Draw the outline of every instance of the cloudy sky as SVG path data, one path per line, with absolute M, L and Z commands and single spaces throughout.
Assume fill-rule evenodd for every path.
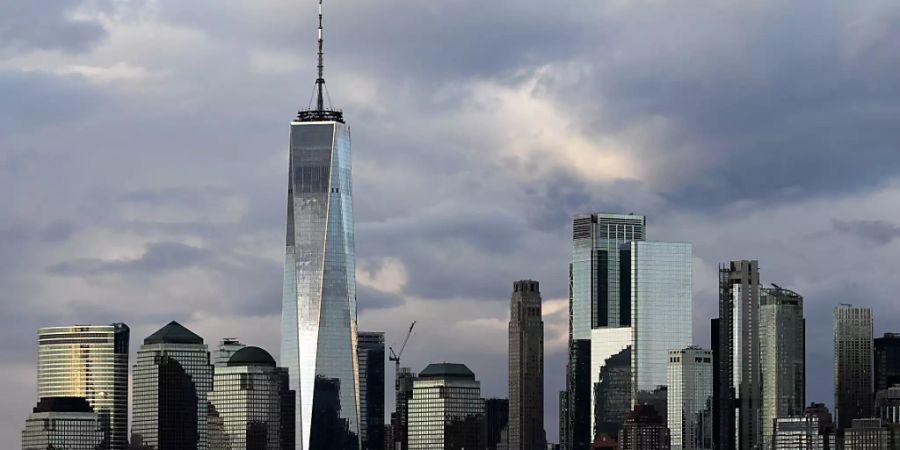
M 694 340 L 708 346 L 708 319 L 716 313 L 716 264 L 733 259 L 758 258 L 764 278 L 804 294 L 808 324 L 808 400 L 831 402 L 831 309 L 842 301 L 876 308 L 875 332 L 900 331 L 900 209 L 900 3 L 893 1 L 739 1 L 729 2 L 473 0 L 355 0 L 326 4 L 327 81 L 332 101 L 345 112 L 353 133 L 360 328 L 386 331 L 389 345 L 399 343 L 410 321 L 419 321 L 403 360 L 417 370 L 434 361 L 464 362 L 476 372 L 486 396 L 506 396 L 506 331 L 511 283 L 529 277 L 541 281 L 546 329 L 546 430 L 556 440 L 557 392 L 563 385 L 570 218 L 578 212 L 606 211 L 646 213 L 649 239 L 691 241 L 694 245 Z M 288 124 L 298 109 L 308 106 L 314 78 L 315 1 L 147 0 L 0 1 L 0 336 L 3 340 L 0 442 L 15 442 L 35 401 L 35 331 L 39 326 L 124 321 L 132 327 L 132 346 L 170 320 L 177 319 L 213 343 L 227 335 L 277 352 L 285 217 Z

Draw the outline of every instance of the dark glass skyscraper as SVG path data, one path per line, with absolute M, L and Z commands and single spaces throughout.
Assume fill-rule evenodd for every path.
M 132 444 L 138 443 L 153 448 L 178 450 L 183 449 L 207 450 L 207 394 L 212 388 L 213 367 L 210 361 L 210 354 L 202 338 L 178 323 L 173 321 L 146 338 L 137 353 L 133 374 Z
M 486 450 L 500 450 L 506 448 L 506 442 L 501 442 L 504 435 L 504 430 L 507 429 L 509 420 L 509 403 L 508 399 L 496 398 L 485 399 L 484 405 L 485 413 L 485 446 Z
M 109 325 L 84 325 L 42 328 L 38 330 L 38 355 L 37 388 L 38 398 L 51 397 L 84 397 L 98 415 L 104 429 L 106 449 L 125 450 L 128 444 L 128 367 L 130 330 L 124 323 Z
M 874 388 L 876 392 L 890 388 L 895 385 L 900 384 L 900 333 L 885 333 L 882 337 L 874 339 Z
M 544 362 L 543 343 L 542 301 L 538 281 L 522 280 L 514 283 L 511 299 L 511 313 L 508 332 L 509 336 L 509 419 L 508 434 L 509 450 L 544 450 L 546 446 L 546 438 L 543 426 L 543 384 L 543 366 Z
M 325 107 L 322 53 L 322 4 L 319 0 L 319 57 L 316 105 L 299 113 L 291 125 L 289 158 L 286 245 L 282 315 L 281 360 L 289 370 L 291 388 L 297 392 L 297 450 L 356 450 L 360 448 L 360 417 L 357 343 L 354 236 L 351 173 L 350 130 L 340 111 Z
M 359 332 L 358 339 L 359 345 L 358 350 L 359 366 L 361 435 L 362 449 L 367 450 L 383 450 L 384 438 L 385 378 L 384 380 L 385 359 L 384 332 Z
M 844 305 L 834 309 L 833 314 L 835 405 L 835 420 L 839 434 L 853 425 L 853 420 L 871 417 L 873 413 L 873 341 L 872 337 L 873 326 L 871 309 Z

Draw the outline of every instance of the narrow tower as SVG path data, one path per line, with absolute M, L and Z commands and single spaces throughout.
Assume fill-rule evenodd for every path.
M 509 408 L 508 435 L 509 450 L 536 450 L 546 448 L 546 438 L 543 426 L 544 415 L 543 400 L 543 367 L 544 361 L 543 340 L 542 302 L 538 281 L 522 280 L 514 283 L 511 299 L 511 313 L 509 325 Z
M 315 105 L 301 111 L 291 123 L 290 137 L 285 269 L 283 290 L 281 359 L 289 371 L 290 388 L 296 392 L 296 448 L 303 450 L 355 450 L 360 448 L 360 396 L 357 363 L 357 347 L 354 234 L 351 183 L 350 129 L 344 122 L 342 112 L 325 105 L 326 92 L 324 77 L 322 0 L 318 1 L 318 74 L 315 84 Z

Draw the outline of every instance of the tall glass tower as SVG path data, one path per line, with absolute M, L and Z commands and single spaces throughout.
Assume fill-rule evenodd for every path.
M 289 371 L 291 389 L 297 393 L 296 422 L 296 448 L 304 450 L 356 450 L 360 448 L 360 414 L 357 348 L 354 235 L 352 201 L 350 131 L 340 111 L 325 107 L 322 49 L 322 1 L 319 0 L 318 57 L 318 77 L 316 81 L 316 105 L 300 112 L 291 124 L 290 139 L 285 268 L 283 292 L 281 361 Z

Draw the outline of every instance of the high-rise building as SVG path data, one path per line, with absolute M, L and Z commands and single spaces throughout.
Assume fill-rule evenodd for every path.
M 480 394 L 480 384 L 475 378 L 474 374 L 463 364 L 442 363 L 428 365 L 414 381 L 413 396 L 409 404 L 409 450 L 461 450 L 483 448 L 482 431 L 484 416 L 484 406 Z
M 671 438 L 671 449 L 676 450 L 703 450 L 712 449 L 712 399 L 713 379 L 712 351 L 692 346 L 679 350 L 670 350 L 668 361 L 668 412 L 667 417 Z
M 795 292 L 775 286 L 771 288 L 760 288 L 759 325 L 762 407 L 761 412 L 763 444 L 767 449 L 771 447 L 775 419 L 781 417 L 793 417 L 802 415 L 805 408 L 805 320 L 803 316 L 803 298 Z
M 224 367 L 219 365 L 215 370 L 213 390 L 209 392 L 209 431 L 210 449 L 249 450 L 286 450 L 295 448 L 295 392 L 290 390 L 287 369 L 278 367 L 269 353 L 259 347 L 245 346 L 234 353 Z M 336 414 L 334 410 L 321 410 L 321 414 Z M 220 443 L 216 447 L 213 442 Z
M 876 392 L 890 388 L 895 385 L 900 384 L 900 333 L 885 333 L 882 337 L 874 339 L 874 390 Z
M 558 410 L 559 443 L 561 450 L 569 450 L 568 427 L 568 391 L 564 390 L 559 391 Z
M 900 424 L 900 386 L 895 386 L 890 388 L 878 391 L 875 397 L 875 416 L 887 424 Z
M 508 371 L 509 381 L 509 418 L 508 437 L 510 450 L 546 450 L 546 437 L 543 426 L 544 413 L 543 402 L 543 366 L 544 362 L 543 339 L 542 303 L 538 281 L 522 280 L 514 283 L 511 299 L 511 313 L 508 331 L 509 335 Z
M 383 450 L 384 436 L 385 381 L 384 377 L 385 365 L 385 344 L 383 332 L 362 332 L 358 333 L 358 345 L 360 397 L 360 423 L 362 450 Z
M 619 433 L 618 450 L 670 450 L 670 436 L 668 428 L 654 408 L 648 405 L 636 405 L 628 415 Z
M 414 382 L 416 375 L 410 368 L 403 367 L 396 373 L 395 388 L 395 410 L 391 417 L 393 443 L 392 450 L 408 450 L 408 428 L 409 402 L 412 398 Z
M 80 397 L 85 398 L 103 425 L 108 448 L 112 450 L 125 450 L 128 445 L 128 385 L 129 329 L 125 324 L 119 323 L 105 326 L 87 325 L 42 328 L 38 330 L 37 398 L 54 397 Z
M 289 161 L 286 251 L 282 313 L 281 358 L 291 377 L 291 388 L 297 392 L 297 450 L 356 449 L 360 447 L 360 423 L 359 384 L 357 368 L 357 311 L 355 285 L 355 252 L 352 198 L 350 128 L 344 121 L 342 112 L 325 106 L 322 54 L 322 0 L 319 0 L 318 54 L 319 58 L 315 107 L 301 111 L 291 123 Z M 314 413 L 316 403 L 335 396 L 336 423 L 325 423 L 330 417 Z M 327 435 L 340 429 L 340 439 Z
M 506 430 L 509 422 L 509 400 L 500 398 L 491 398 L 485 400 L 484 404 L 485 416 L 485 448 L 488 450 L 502 450 L 501 443 L 501 438 L 504 430 Z
M 873 413 L 873 323 L 870 308 L 853 307 L 845 304 L 834 309 L 833 316 L 835 400 L 835 420 L 839 434 L 845 429 L 850 427 L 854 419 L 869 418 Z
M 714 379 L 714 418 L 715 424 L 714 447 L 723 450 L 748 450 L 760 447 L 761 436 L 760 427 L 761 387 L 759 352 L 760 347 L 759 332 L 759 274 L 757 261 L 742 260 L 721 266 L 719 272 L 719 318 L 714 322 L 718 328 L 713 330 L 714 356 L 716 363 Z
M 664 390 L 667 374 L 666 363 L 669 349 L 687 347 L 692 341 L 691 289 L 692 277 L 692 249 L 689 243 L 645 242 L 645 220 L 644 216 L 615 214 L 576 215 L 573 224 L 573 254 L 570 266 L 570 370 L 577 355 L 574 350 L 579 341 L 589 341 L 588 363 L 590 382 L 579 385 L 578 375 L 570 372 L 567 378 L 577 398 L 580 385 L 586 385 L 591 397 L 588 438 L 597 433 L 616 434 L 633 405 L 664 399 Z M 581 433 L 580 426 L 570 421 L 573 436 Z M 577 407 L 569 414 L 577 418 L 583 413 Z
M 894 444 L 895 436 L 895 429 L 884 426 L 881 420 L 876 418 L 865 418 L 851 420 L 851 427 L 844 429 L 843 450 L 893 450 L 897 448 Z
M 173 321 L 146 338 L 137 353 L 133 377 L 132 444 L 136 443 L 153 448 L 163 448 L 172 450 L 193 449 L 203 450 L 207 448 L 207 394 L 212 388 L 213 369 L 208 348 L 200 337 L 177 322 Z
M 22 450 L 40 450 L 55 449 L 78 450 L 95 450 L 106 448 L 104 438 L 106 433 L 103 424 L 85 399 L 80 397 L 44 397 L 39 401 L 26 421 L 25 428 L 22 433 Z
M 571 450 L 589 450 L 591 443 L 592 392 L 590 378 L 590 339 L 575 339 L 570 341 L 569 350 L 569 359 L 566 370 L 567 396 L 567 426 L 565 447 Z
M 218 342 L 219 344 L 213 356 L 214 362 L 214 367 L 227 367 L 227 364 L 231 356 L 237 351 L 246 346 L 235 338 L 224 338 Z

